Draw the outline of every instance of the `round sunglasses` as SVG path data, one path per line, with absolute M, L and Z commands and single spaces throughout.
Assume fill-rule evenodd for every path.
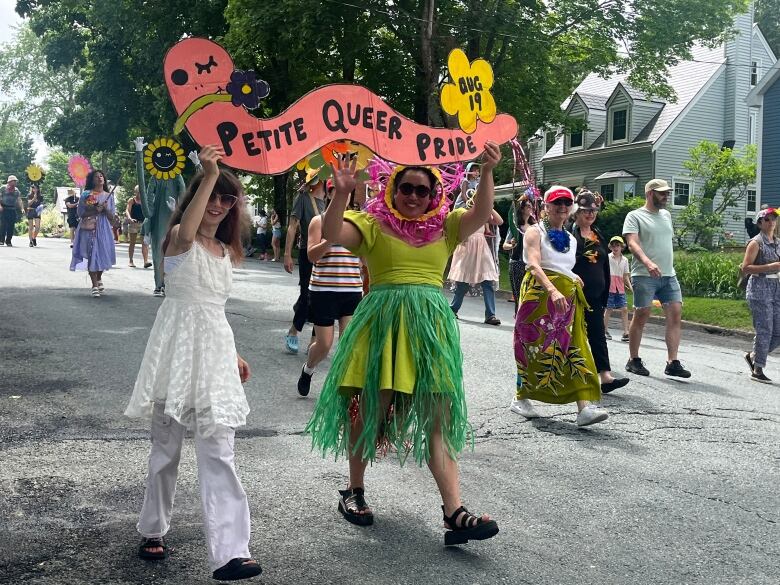
M 230 194 L 224 194 L 212 193 L 210 196 L 209 201 L 218 200 L 220 205 L 224 208 L 231 209 L 238 202 L 238 197 L 234 195 Z
M 414 193 L 418 198 L 426 198 L 431 196 L 431 190 L 428 186 L 422 185 L 414 185 L 410 183 L 406 182 L 401 184 L 398 188 L 401 193 L 405 196 L 410 196 Z

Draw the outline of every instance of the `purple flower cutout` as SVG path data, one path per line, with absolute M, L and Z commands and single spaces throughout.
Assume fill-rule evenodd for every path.
M 266 97 L 270 94 L 270 88 L 267 82 L 263 80 L 257 79 L 255 72 L 251 70 L 247 71 L 234 70 L 231 74 L 231 81 L 226 85 L 226 90 L 231 96 L 231 104 L 237 107 L 243 106 L 250 110 L 258 107 L 260 100 Z
M 535 323 L 528 322 L 529 317 L 536 309 L 540 302 L 532 301 L 521 303 L 516 318 L 516 322 L 514 334 L 514 344 L 515 358 L 525 369 L 529 365 L 525 351 L 525 344 L 533 343 L 538 340 L 541 334 Z
M 545 332 L 546 336 L 542 351 L 546 350 L 553 342 L 557 342 L 564 354 L 567 354 L 571 340 L 571 336 L 567 328 L 572 324 L 574 309 L 574 303 L 570 300 L 566 311 L 562 312 L 557 312 L 551 297 L 548 297 L 547 306 L 548 315 L 539 318 L 535 323 Z

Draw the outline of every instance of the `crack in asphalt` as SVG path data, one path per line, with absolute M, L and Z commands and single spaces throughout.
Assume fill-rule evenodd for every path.
M 718 497 L 700 494 L 675 485 L 666 483 L 649 478 L 640 478 L 641 480 L 667 489 L 671 489 L 689 495 L 703 499 L 732 506 L 750 514 L 754 514 L 762 520 L 771 524 L 775 524 L 778 522 L 770 518 L 766 518 L 758 511 L 745 507 L 738 503 L 723 499 Z

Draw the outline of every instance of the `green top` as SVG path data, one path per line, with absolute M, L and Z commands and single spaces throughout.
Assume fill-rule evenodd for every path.
M 673 246 L 674 232 L 671 214 L 668 210 L 663 209 L 653 212 L 644 207 L 628 212 L 624 222 L 623 234 L 638 234 L 640 245 L 646 256 L 658 266 L 663 277 L 671 277 L 676 275 L 673 261 Z M 634 255 L 631 262 L 631 276 L 650 276 L 648 270 Z
M 449 257 L 460 242 L 458 237 L 461 220 L 467 209 L 458 209 L 449 213 L 445 220 L 443 237 L 427 245 L 416 247 L 383 230 L 374 216 L 362 211 L 346 211 L 343 217 L 359 230 L 362 236 L 362 242 L 360 246 L 349 251 L 364 259 L 368 267 L 371 285 L 400 284 L 423 284 L 442 287 L 444 272 Z

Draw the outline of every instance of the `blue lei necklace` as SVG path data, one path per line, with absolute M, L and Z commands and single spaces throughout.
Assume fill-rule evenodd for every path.
M 544 217 L 542 221 L 543 224 L 547 233 L 547 236 L 553 248 L 560 253 L 567 253 L 570 249 L 570 241 L 568 232 L 563 229 L 555 229 L 551 228 L 548 218 Z

